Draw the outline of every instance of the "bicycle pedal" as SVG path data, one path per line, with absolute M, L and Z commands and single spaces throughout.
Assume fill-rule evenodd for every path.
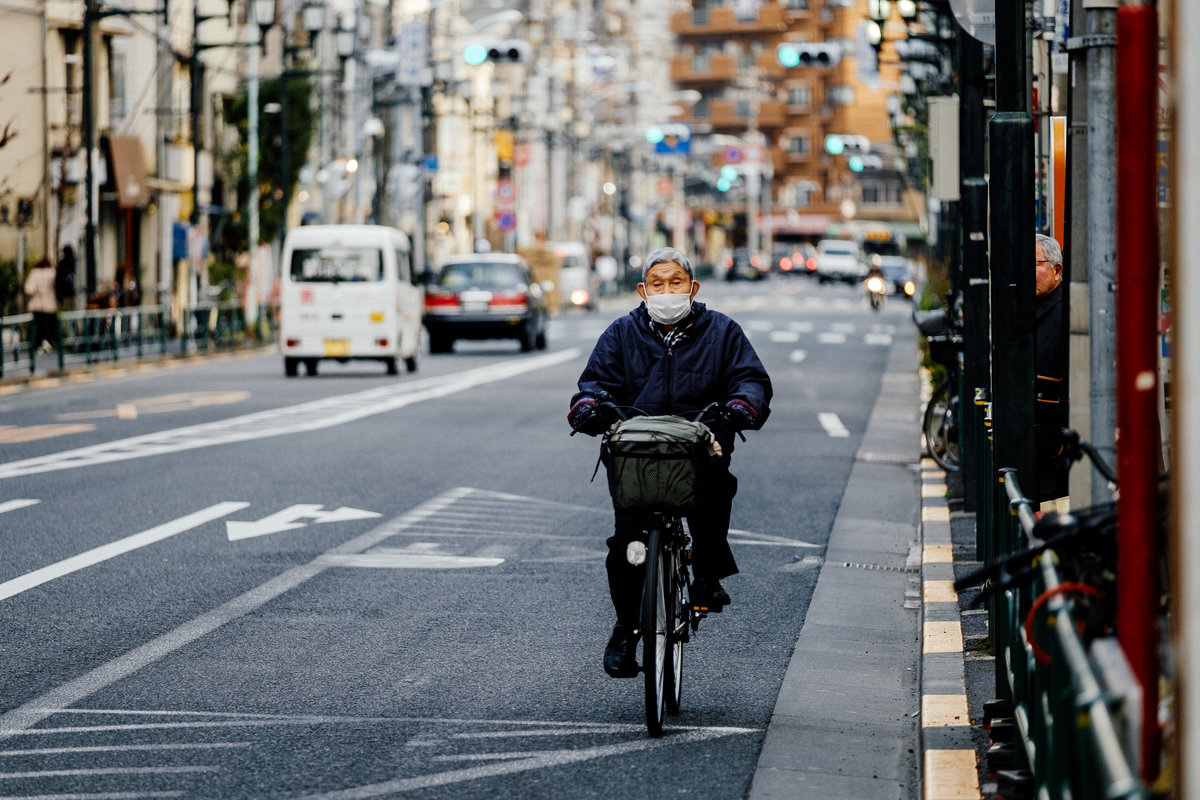
M 704 605 L 693 603 L 691 606 L 692 610 L 703 614 L 714 613 L 722 613 L 724 606 L 722 605 Z

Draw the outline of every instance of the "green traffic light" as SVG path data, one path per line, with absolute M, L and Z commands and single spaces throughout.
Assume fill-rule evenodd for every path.
M 664 131 L 657 126 L 652 126 L 646 130 L 645 139 L 652 144 L 657 144 L 663 141 L 665 137 Z
M 789 69 L 798 66 L 800 62 L 800 55 L 798 50 L 795 46 L 785 43 L 778 46 L 776 51 L 777 59 L 781 66 Z
M 466 45 L 463 51 L 463 59 L 468 65 L 477 66 L 485 62 L 488 58 L 488 49 L 484 46 L 477 43 Z
M 835 134 L 831 134 L 826 136 L 824 141 L 824 145 L 826 152 L 832 155 L 841 155 L 845 149 L 845 143 L 841 136 Z
M 716 187 L 719 191 L 724 192 L 728 191 L 731 187 L 731 181 L 730 181 L 723 177 L 720 177 L 716 183 Z
M 736 180 L 738 174 L 736 168 L 731 165 L 723 165 L 720 170 L 720 178 L 728 183 L 732 183 L 732 181 Z
M 864 169 L 864 163 L 861 157 L 857 156 L 851 156 L 848 160 L 848 165 L 850 170 L 856 173 L 861 173 Z

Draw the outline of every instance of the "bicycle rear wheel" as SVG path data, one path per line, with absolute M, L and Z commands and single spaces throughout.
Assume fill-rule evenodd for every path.
M 943 381 L 934 389 L 924 414 L 923 427 L 928 455 L 944 470 L 952 472 L 959 470 L 959 449 L 956 399 L 956 394 L 951 392 L 951 383 L 948 379 Z
M 662 528 L 655 526 L 649 536 L 642 606 L 643 668 L 645 683 L 645 705 L 647 729 L 651 737 L 661 736 L 666 703 L 666 678 L 668 658 L 668 594 L 670 578 L 661 542 Z

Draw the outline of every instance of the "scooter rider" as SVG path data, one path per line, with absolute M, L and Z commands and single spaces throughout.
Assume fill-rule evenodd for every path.
M 687 517 L 693 540 L 693 602 L 718 609 L 731 601 L 719 580 L 739 571 L 727 541 L 732 502 L 738 482 L 728 469 L 737 431 L 761 428 L 770 413 L 771 380 L 747 337 L 736 321 L 693 300 L 700 288 L 687 255 L 671 247 L 659 249 L 647 256 L 637 290 L 645 302 L 611 324 L 598 340 L 578 382 L 579 391 L 572 397 L 568 420 L 574 430 L 593 435 L 605 432 L 614 420 L 597 405 L 603 399 L 653 415 L 694 413 L 715 402 L 722 410 L 708 419 L 723 453 L 713 458 L 712 490 L 706 505 Z M 643 531 L 644 513 L 617 510 L 606 563 L 610 594 L 618 618 L 604 655 L 604 670 L 613 677 L 635 677 L 638 670 L 635 653 L 642 571 L 626 562 L 626 545 Z

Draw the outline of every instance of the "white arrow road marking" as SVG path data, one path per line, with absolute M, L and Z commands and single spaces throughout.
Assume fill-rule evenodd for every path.
M 355 554 L 331 554 L 318 557 L 317 562 L 323 566 L 340 567 L 402 569 L 444 569 L 493 567 L 504 563 L 505 559 L 497 557 L 472 557 L 415 551 L 404 549 L 378 548 L 367 553 Z
M 836 413 L 830 412 L 822 412 L 818 414 L 818 421 L 830 437 L 840 438 L 849 436 L 849 431 L 845 427 Z
M 152 544 L 240 510 L 248 506 L 247 502 L 223 502 L 164 524 L 93 549 L 10 580 L 0 584 L 0 601 L 40 585 L 139 548 Z
M 251 538 L 299 528 L 307 527 L 308 523 L 297 521 L 306 518 L 318 523 L 336 522 L 379 517 L 379 513 L 347 507 L 342 507 L 332 511 L 322 511 L 323 506 L 319 504 L 297 504 L 256 521 L 226 521 L 226 528 L 229 541 Z
M 4 513 L 17 510 L 26 507 L 38 504 L 41 500 L 33 499 L 16 499 L 0 503 L 0 513 Z

